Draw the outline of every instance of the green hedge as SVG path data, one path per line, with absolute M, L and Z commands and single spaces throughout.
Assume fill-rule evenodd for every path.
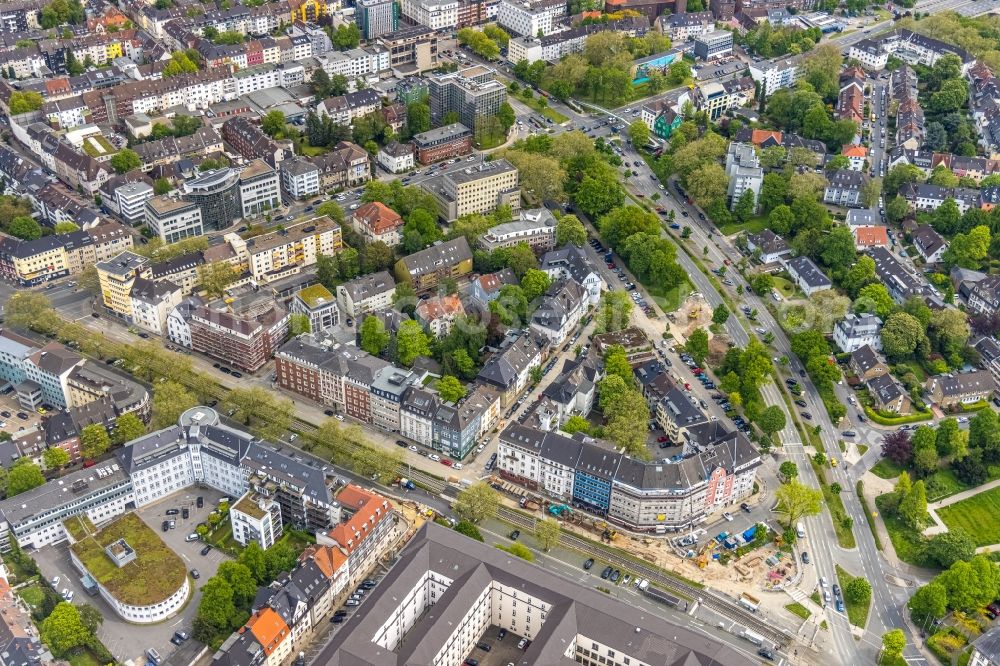
M 931 419 L 934 415 L 930 412 L 925 412 L 891 417 L 883 416 L 866 405 L 864 409 L 866 416 L 875 423 L 887 426 L 900 425 L 924 421 Z

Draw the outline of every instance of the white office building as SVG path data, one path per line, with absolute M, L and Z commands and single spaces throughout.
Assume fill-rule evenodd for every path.
M 138 181 L 120 186 L 115 191 L 115 197 L 119 210 L 119 214 L 123 221 L 133 226 L 145 221 L 145 202 L 154 195 L 154 188 L 146 182 Z
M 182 239 L 200 236 L 204 234 L 201 209 L 196 203 L 185 200 L 177 196 L 159 196 L 146 199 L 145 204 L 145 221 L 149 229 L 166 244 L 174 243 Z
M 498 8 L 497 21 L 507 32 L 526 37 L 533 37 L 550 34 L 553 30 L 555 21 L 567 15 L 567 5 L 566 0 L 501 0 Z

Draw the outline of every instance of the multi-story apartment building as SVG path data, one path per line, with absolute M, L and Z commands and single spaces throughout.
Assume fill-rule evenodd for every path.
M 337 286 L 337 301 L 340 308 L 346 317 L 360 319 L 369 313 L 388 308 L 392 305 L 395 292 L 395 282 L 388 272 L 383 271 L 359 277 Z
M 456 28 L 458 23 L 458 10 L 460 4 L 458 0 L 402 0 L 402 14 L 416 24 L 437 32 L 444 32 Z
M 882 319 L 871 313 L 857 314 L 849 313 L 834 325 L 833 340 L 840 350 L 845 353 L 851 353 L 865 346 L 869 346 L 876 351 L 881 351 L 882 347 L 881 335 Z
M 683 42 L 710 31 L 714 28 L 715 20 L 711 12 L 704 11 L 700 12 L 692 12 L 674 13 L 660 17 L 658 21 L 662 32 L 670 37 L 671 41 L 675 43 Z
M 411 67 L 420 72 L 430 70 L 437 66 L 438 45 L 438 37 L 436 31 L 422 25 L 402 26 L 390 34 L 384 34 L 378 38 L 378 43 L 389 51 L 389 66 L 394 69 L 398 68 Z
M 852 45 L 847 53 L 847 57 L 858 60 L 867 70 L 885 70 L 889 57 L 893 56 L 911 65 L 933 66 L 941 56 L 952 54 L 958 56 L 962 63 L 963 75 L 976 63 L 975 58 L 957 46 L 905 29 L 890 32 L 873 39 L 862 40 Z
M 355 582 L 361 580 L 375 563 L 383 551 L 393 530 L 396 520 L 393 507 L 386 498 L 374 492 L 353 484 L 348 484 L 335 496 L 343 510 L 349 514 L 347 520 L 337 525 L 324 534 L 317 533 L 317 545 L 337 546 L 347 553 L 350 580 Z
M 140 181 L 125 184 L 115 189 L 114 194 L 118 206 L 120 218 L 132 226 L 145 221 L 145 204 L 147 200 L 153 197 L 154 193 L 153 187 L 148 183 Z
M 429 79 L 429 103 L 433 120 L 440 123 L 448 112 L 456 112 L 461 123 L 469 128 L 475 128 L 477 118 L 485 116 L 495 116 L 507 98 L 507 87 L 497 80 L 495 70 L 480 64 L 451 73 L 434 75 Z
M 405 392 L 420 379 L 418 375 L 411 371 L 389 365 L 382 368 L 374 378 L 370 386 L 371 421 L 373 425 L 389 432 L 400 431 L 400 408 Z
M 291 146 L 286 143 L 280 143 L 265 134 L 260 127 L 243 116 L 237 116 L 226 121 L 222 126 L 222 135 L 231 146 L 247 160 L 264 160 L 269 166 L 277 168 L 287 155 L 291 155 Z M 270 87 L 277 87 L 281 85 L 281 81 L 275 81 Z
M 268 282 L 300 272 L 304 268 L 315 264 L 319 255 L 332 256 L 343 248 L 342 230 L 339 225 L 325 215 L 300 222 L 283 229 L 254 237 L 245 241 L 235 234 L 230 234 L 226 237 L 238 255 L 246 257 L 246 262 L 254 279 L 263 282 Z
M 134 281 L 148 271 L 150 266 L 150 261 L 145 257 L 126 251 L 110 260 L 100 262 L 96 264 L 104 306 L 114 315 L 127 319 L 132 317 L 132 307 L 130 295 Z
M 397 30 L 399 23 L 400 6 L 393 0 L 360 0 L 356 8 L 355 17 L 363 38 L 367 40 L 373 40 L 387 34 L 393 33 Z
M 605 285 L 603 279 L 587 257 L 586 253 L 582 248 L 571 244 L 547 253 L 541 258 L 540 269 L 546 272 L 552 280 L 565 279 L 571 279 L 584 287 L 588 291 L 590 305 L 597 305 L 601 292 Z
M 769 96 L 781 88 L 792 88 L 803 74 L 797 62 L 790 60 L 777 60 L 750 64 L 750 76 L 760 85 L 760 91 L 762 95 Z
M 314 284 L 295 293 L 290 303 L 290 313 L 295 314 L 300 314 L 309 318 L 311 332 L 321 332 L 331 329 L 340 324 L 340 314 L 336 298 L 327 288 L 320 284 Z
M 532 332 L 521 333 L 510 340 L 506 346 L 493 354 L 484 365 L 476 377 L 479 382 L 497 389 L 501 393 L 500 406 L 506 407 L 513 403 L 527 385 L 533 368 L 541 365 L 543 355 L 547 350 L 547 344 L 544 339 L 539 339 Z
M 567 15 L 567 3 L 563 0 L 501 0 L 497 12 L 497 23 L 509 33 L 519 36 L 532 37 L 550 34 L 559 19 Z
M 763 181 L 763 172 L 756 152 L 753 146 L 734 142 L 729 145 L 726 158 L 726 171 L 728 178 L 728 196 L 731 208 L 735 208 L 745 192 L 752 192 L 755 211 Z
M 206 306 L 196 307 L 191 313 L 187 324 L 190 329 L 192 350 L 204 353 L 250 372 L 255 372 L 271 358 L 287 336 L 289 328 L 289 313 L 273 304 L 269 309 L 259 313 L 237 313 L 226 310 L 219 306 L 217 310 Z
M 320 189 L 320 172 L 318 167 L 310 161 L 295 157 L 283 161 L 280 168 L 282 184 L 285 192 L 294 199 L 303 199 L 317 194 Z
M 472 130 L 460 123 L 455 123 L 414 135 L 413 142 L 416 149 L 417 160 L 424 165 L 468 154 L 472 149 Z
M 733 48 L 733 33 L 727 30 L 718 30 L 701 34 L 694 38 L 694 52 L 697 57 L 703 60 L 713 60 L 724 57 L 732 54 Z
M 464 235 L 458 238 L 440 243 L 421 251 L 406 256 L 397 261 L 395 268 L 396 279 L 400 282 L 409 282 L 417 292 L 434 288 L 444 279 L 457 278 L 472 272 L 472 252 Z
M 137 326 L 158 336 L 166 334 L 166 322 L 168 314 L 182 301 L 182 289 L 168 280 L 153 281 L 138 276 L 133 283 L 130 295 L 132 307 L 131 322 Z
M 977 370 L 970 372 L 958 373 L 928 378 L 926 385 L 926 393 L 929 399 L 941 408 L 946 409 L 959 404 L 967 405 L 987 400 L 996 388 L 992 374 L 987 370 Z
M 761 463 L 759 452 L 742 434 L 716 429 L 708 442 L 692 447 L 680 461 L 650 464 L 617 453 L 613 448 L 592 439 L 545 432 L 514 423 L 502 432 L 498 449 L 497 469 L 504 478 L 545 493 L 561 501 L 568 501 L 632 529 L 653 532 L 681 530 L 699 522 L 720 508 L 736 504 L 752 493 L 756 469 Z
M 531 63 L 541 60 L 552 61 L 559 61 L 563 56 L 583 50 L 587 37 L 598 32 L 610 31 L 624 34 L 631 37 L 642 36 L 650 30 L 650 23 L 648 18 L 640 16 L 605 22 L 581 25 L 547 35 L 540 38 L 536 36 L 514 37 L 508 42 L 507 61 L 513 64 L 525 60 Z
M 482 236 L 479 242 L 480 246 L 489 251 L 512 247 L 525 242 L 538 254 L 554 249 L 555 245 L 556 220 L 546 207 L 541 209 L 521 210 L 517 220 L 492 227 Z
M 437 203 L 439 216 L 446 221 L 451 222 L 464 215 L 490 212 L 503 205 L 508 205 L 516 214 L 520 207 L 520 189 L 518 185 L 518 169 L 505 159 L 498 159 L 488 162 L 482 162 L 458 171 L 447 172 L 439 176 L 427 179 L 420 184 L 421 188 L 433 195 Z
M 183 199 L 178 196 L 163 195 L 149 198 L 144 203 L 145 221 L 150 230 L 165 243 L 173 243 L 186 238 L 201 236 L 204 232 L 201 208 L 194 202 Z

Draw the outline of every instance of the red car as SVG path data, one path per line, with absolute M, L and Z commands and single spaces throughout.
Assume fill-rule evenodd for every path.
M 694 367 L 693 369 L 692 367 L 692 373 L 697 376 L 703 374 L 704 370 L 702 368 L 698 367 Z
M 609 268 L 613 269 L 617 268 L 616 264 L 613 262 L 608 262 L 608 264 L 607 264 Z
M 451 467 L 453 464 L 452 460 L 447 459 L 443 459 L 440 461 L 443 465 Z
M 669 438 L 665 436 L 660 436 L 662 437 L 658 437 L 657 442 L 664 442 L 669 441 Z
M 690 391 L 691 390 L 691 386 L 689 383 L 685 383 L 684 386 L 686 391 Z

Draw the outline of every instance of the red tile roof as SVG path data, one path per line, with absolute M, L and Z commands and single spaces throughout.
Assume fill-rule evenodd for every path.
M 341 523 L 328 532 L 328 536 L 349 554 L 355 550 L 374 529 L 376 525 L 390 513 L 391 507 L 386 499 L 382 496 L 349 483 L 335 498 L 345 507 L 355 512 L 346 523 Z
M 290 634 L 288 626 L 278 613 L 269 607 L 265 607 L 250 618 L 247 622 L 246 627 L 263 647 L 266 655 L 271 655 Z
M 886 227 L 879 226 L 873 227 L 860 227 L 855 229 L 855 233 L 857 245 L 866 247 L 883 246 L 888 246 L 889 241 L 888 239 Z

